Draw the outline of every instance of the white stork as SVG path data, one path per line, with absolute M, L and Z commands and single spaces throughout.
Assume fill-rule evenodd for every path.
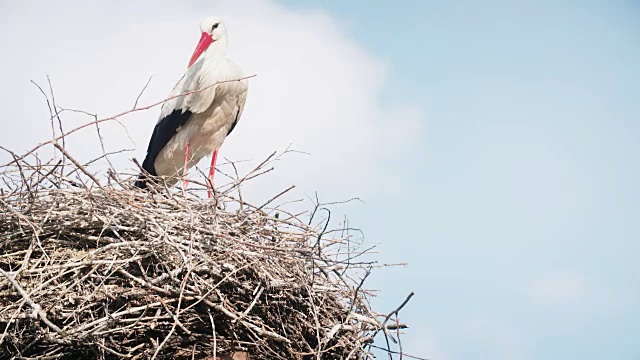
M 213 152 L 209 174 L 209 178 L 212 187 L 218 149 L 237 124 L 242 113 L 246 99 L 248 87 L 247 80 L 243 78 L 243 72 L 238 66 L 226 57 L 227 49 L 227 30 L 221 19 L 216 17 L 209 17 L 201 23 L 201 38 L 188 64 L 188 69 L 170 93 L 169 98 L 177 96 L 163 104 L 160 118 L 154 129 L 142 167 L 149 175 L 164 177 L 169 184 L 174 184 L 181 175 L 186 176 L 187 170 L 196 164 L 206 155 Z M 145 174 L 141 174 L 135 184 L 138 188 L 146 188 L 148 179 Z M 207 195 L 212 198 L 212 192 L 210 188 Z M 185 178 L 183 187 L 188 182 Z M 185 93 L 189 95 L 176 96 Z

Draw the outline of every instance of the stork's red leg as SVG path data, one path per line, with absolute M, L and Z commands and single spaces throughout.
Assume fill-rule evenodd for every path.
M 215 165 L 216 163 L 218 150 L 217 149 L 213 152 L 212 157 L 211 164 L 208 178 L 210 183 L 211 188 L 208 188 L 208 197 L 211 198 L 213 197 L 213 181 L 215 173 Z
M 191 144 L 187 143 L 185 148 L 185 152 L 183 170 L 183 176 L 182 174 L 183 180 L 183 197 L 185 194 L 185 192 L 188 185 L 187 172 L 188 174 L 188 163 L 190 155 L 190 145 Z

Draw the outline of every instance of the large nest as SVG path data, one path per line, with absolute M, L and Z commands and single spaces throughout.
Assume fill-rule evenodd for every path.
M 233 195 L 243 180 L 263 171 L 265 162 L 210 201 L 159 186 L 148 193 L 132 189 L 130 179 L 110 172 L 108 182 L 93 175 L 53 140 L 63 159 L 42 164 L 32 152 L 22 156 L 13 155 L 14 160 L 0 168 L 0 358 L 166 358 L 211 359 L 235 353 L 249 353 L 252 359 L 360 359 L 372 357 L 371 348 L 376 333 L 384 334 L 388 346 L 392 333 L 405 326 L 392 321 L 392 314 L 382 315 L 371 310 L 363 282 L 371 268 L 369 263 L 359 263 L 352 258 L 361 255 L 349 236 L 338 236 L 321 226 L 311 226 L 308 221 L 266 204 L 258 206 L 248 204 Z

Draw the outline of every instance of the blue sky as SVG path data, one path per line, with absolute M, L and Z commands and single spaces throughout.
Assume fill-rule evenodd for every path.
M 246 189 L 246 196 L 260 203 L 295 182 L 299 198 L 317 191 L 327 201 L 359 196 L 365 201 L 340 208 L 366 234 L 366 241 L 380 243 L 378 261 L 391 263 L 408 262 L 408 267 L 377 269 L 368 286 L 382 290 L 375 302 L 379 311 L 395 308 L 411 290 L 417 293 L 400 315 L 410 326 L 403 343 L 406 352 L 435 360 L 490 359 L 639 359 L 640 324 L 640 190 L 640 3 L 636 1 L 355 1 L 253 0 L 121 2 L 82 1 L 50 2 L 33 1 L 0 2 L 0 48 L 9 55 L 0 71 L 5 86 L 0 91 L 0 104 L 9 128 L 0 134 L 0 144 L 21 151 L 49 137 L 47 109 L 29 79 L 44 84 L 50 74 L 59 104 L 107 116 L 127 110 L 150 75 L 155 76 L 140 102 L 148 104 L 164 98 L 184 68 L 199 36 L 197 22 L 209 15 L 224 15 L 230 31 L 230 54 L 247 72 L 259 74 L 252 82 L 243 120 L 222 148 L 221 157 L 257 160 L 292 143 L 312 156 L 289 157 L 278 164 L 278 171 Z M 129 158 L 142 156 L 159 109 L 121 119 L 123 126 L 106 123 L 103 130 L 108 150 L 135 149 L 114 161 L 119 169 L 131 168 Z M 67 144 L 80 160 L 100 153 L 93 133 L 69 139 Z M 64 118 L 66 129 L 89 119 L 67 114 Z
M 335 16 L 348 33 L 389 64 L 391 76 L 379 101 L 402 98 L 421 102 L 425 114 L 419 144 L 409 156 L 397 159 L 387 171 L 402 174 L 406 182 L 401 193 L 369 199 L 364 229 L 368 235 L 382 242 L 382 258 L 408 262 L 410 266 L 376 278 L 383 290 L 382 302 L 400 301 L 411 289 L 418 294 L 403 313 L 405 320 L 415 323 L 412 345 L 419 346 L 422 330 L 428 344 L 435 343 L 443 357 L 454 359 L 636 359 L 640 357 L 640 268 L 637 257 L 640 252 L 640 67 L 640 3 L 636 1 L 587 2 L 525 1 L 390 2 L 284 1 L 287 5 L 303 9 L 325 9 Z M 419 348 L 422 355 L 438 358 L 426 346 Z

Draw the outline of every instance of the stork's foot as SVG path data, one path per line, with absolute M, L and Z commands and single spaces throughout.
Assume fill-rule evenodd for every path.
M 214 180 L 212 174 L 214 170 L 211 167 L 209 176 L 207 178 L 207 187 L 208 197 L 209 199 L 213 198 L 214 192 Z
M 218 150 L 215 150 L 212 155 L 212 157 L 209 174 L 208 178 L 208 182 L 207 186 L 208 190 L 208 198 L 213 198 L 213 194 L 215 169 L 215 165 L 216 163 Z
M 213 198 L 214 192 L 214 186 L 213 179 L 209 177 L 207 183 L 207 187 L 208 197 L 209 199 Z
M 190 152 L 190 145 L 191 144 L 187 143 L 185 148 L 185 152 L 183 168 L 182 181 L 183 179 L 182 193 L 183 197 L 186 197 L 186 191 L 189 182 L 187 177 L 188 171 L 188 163 Z
M 186 197 L 186 190 L 188 186 L 189 182 L 187 178 L 183 176 L 182 193 L 183 197 Z

